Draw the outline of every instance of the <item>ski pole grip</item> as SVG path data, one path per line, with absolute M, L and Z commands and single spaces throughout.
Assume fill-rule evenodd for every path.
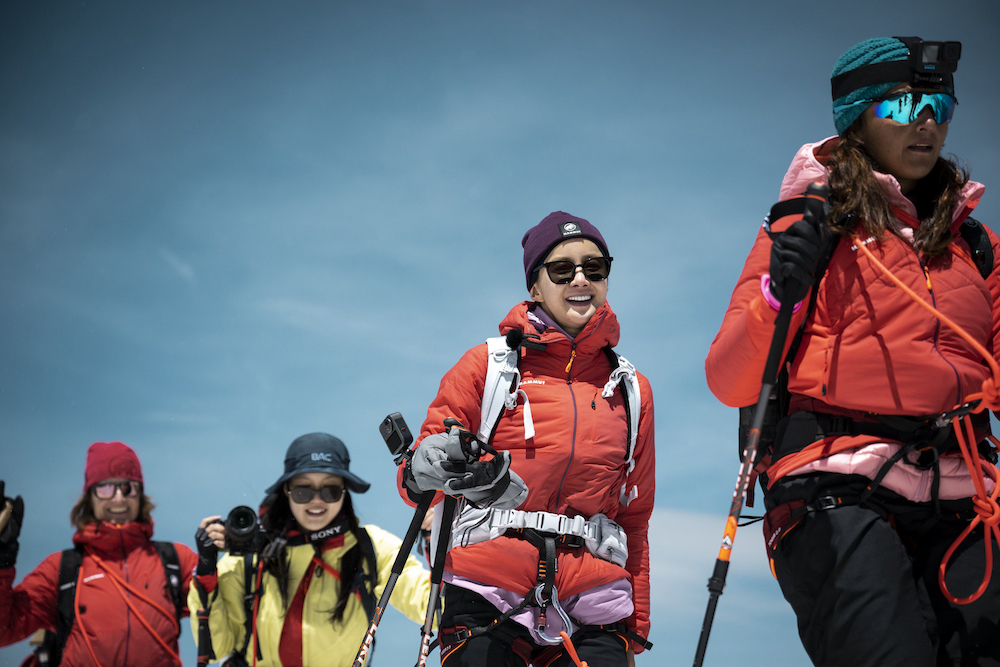
M 11 517 L 13 512 L 13 506 L 10 501 L 6 501 L 2 510 L 0 510 L 0 532 L 5 528 Z

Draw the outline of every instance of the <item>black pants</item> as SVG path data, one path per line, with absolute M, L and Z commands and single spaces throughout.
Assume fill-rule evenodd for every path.
M 526 628 L 508 619 L 489 633 L 467 640 L 459 645 L 441 646 L 442 664 L 446 667 L 525 667 L 530 664 L 557 667 L 568 667 L 574 663 L 561 646 L 552 647 L 535 644 Z M 441 625 L 443 633 L 454 628 L 469 628 L 489 625 L 495 619 L 503 614 L 480 595 L 456 586 L 446 586 Z M 595 667 L 627 667 L 627 641 L 620 635 L 605 631 L 578 632 L 571 637 L 580 659 Z
M 964 607 L 945 600 L 937 581 L 938 567 L 945 552 L 966 524 L 941 520 L 928 530 L 925 511 L 908 518 L 905 512 L 892 514 L 893 525 L 873 509 L 850 505 L 829 510 L 809 513 L 783 537 L 774 555 L 775 571 L 783 593 L 797 616 L 799 632 L 804 648 L 816 666 L 921 667 L 983 665 L 1000 665 L 1000 551 L 993 542 L 993 571 L 990 586 L 978 600 Z M 985 554 L 981 524 L 962 544 L 950 560 L 946 581 L 953 596 L 969 596 L 979 585 L 984 574 Z

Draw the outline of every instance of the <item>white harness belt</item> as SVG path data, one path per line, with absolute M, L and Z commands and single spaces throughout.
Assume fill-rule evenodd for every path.
M 500 537 L 509 529 L 531 529 L 544 533 L 576 536 L 582 538 L 589 551 L 597 557 L 624 568 L 628 556 L 627 536 L 621 527 L 601 513 L 596 514 L 587 521 L 581 516 L 571 517 L 551 512 L 530 512 L 512 509 L 477 508 L 467 505 L 455 519 L 449 548 L 461 548 Z

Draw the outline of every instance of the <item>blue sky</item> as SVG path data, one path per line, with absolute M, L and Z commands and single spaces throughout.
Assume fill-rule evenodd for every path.
M 142 457 L 159 539 L 189 542 L 201 517 L 257 501 L 280 472 L 284 450 L 297 435 L 322 430 L 342 437 L 372 491 L 355 501 L 363 520 L 403 534 L 410 513 L 393 491 L 394 469 L 376 430 L 384 415 L 399 410 L 418 429 L 441 376 L 465 350 L 490 336 L 511 305 L 525 298 L 519 241 L 524 231 L 553 210 L 566 210 L 599 226 L 616 260 L 608 297 L 623 326 L 619 350 L 651 379 L 657 407 L 657 507 L 651 524 L 654 650 L 638 664 L 691 664 L 707 598 L 706 589 L 737 472 L 737 417 L 706 390 L 703 362 L 750 244 L 797 147 L 833 134 L 827 76 L 840 53 L 868 36 L 907 35 L 964 42 L 956 84 L 959 103 L 946 146 L 988 187 L 1000 180 L 997 125 L 1000 7 L 992 0 L 937 0 L 806 2 L 709 0 L 698 3 L 575 1 L 430 2 L 34 2 L 11 0 L 0 5 L 0 402 L 0 478 L 27 502 L 17 579 L 49 553 L 70 546 L 69 509 L 80 493 L 85 449 L 94 440 L 125 440 Z M 789 610 L 768 571 L 757 526 L 739 531 L 727 589 L 720 603 L 705 665 L 808 665 Z M 392 610 L 380 629 L 376 665 L 402 664 L 417 657 L 418 629 Z M 1000 208 L 989 191 L 975 215 L 997 229 Z M 0 649 L 0 665 L 17 665 L 28 646 Z M 185 658 L 193 662 L 193 643 L 184 629 Z

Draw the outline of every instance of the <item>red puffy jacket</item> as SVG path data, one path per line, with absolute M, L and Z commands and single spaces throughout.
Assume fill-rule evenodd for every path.
M 62 655 L 61 667 L 93 666 L 172 667 L 180 663 L 151 635 L 150 629 L 174 654 L 178 653 L 176 610 L 168 589 L 163 564 L 151 540 L 153 529 L 152 523 L 132 522 L 119 526 L 105 522 L 91 524 L 73 536 L 74 544 L 83 546 L 84 552 L 78 580 L 78 607 L 74 623 Z M 56 631 L 57 589 L 62 552 L 50 554 L 14 589 L 15 568 L 0 568 L 0 646 L 24 640 L 40 628 Z M 182 600 L 186 600 L 197 557 L 187 545 L 175 544 L 182 574 Z M 140 594 L 120 592 L 112 573 Z
M 974 348 L 902 292 L 863 255 L 852 240 L 841 240 L 819 285 L 815 309 L 804 329 L 801 344 L 789 371 L 790 412 L 804 410 L 866 419 L 865 413 L 923 416 L 942 413 L 955 407 L 969 393 L 979 391 L 990 371 Z M 953 217 L 954 240 L 944 255 L 930 260 L 919 255 L 908 241 L 890 232 L 880 239 L 866 238 L 862 241 L 893 274 L 960 326 L 995 355 L 1000 347 L 1000 239 L 987 228 L 994 255 L 994 271 L 984 281 L 958 228 L 978 203 L 985 187 L 970 180 L 956 204 Z M 750 252 L 722 324 L 705 361 L 709 387 L 721 402 L 733 407 L 752 405 L 756 402 L 777 312 L 763 300 L 760 277 L 768 272 L 771 241 L 761 229 Z M 802 194 L 811 181 L 826 181 L 825 163 L 838 139 L 804 145 L 791 165 L 782 187 L 781 200 Z M 800 453 L 783 459 L 768 471 L 772 483 L 812 459 L 860 447 L 880 439 L 874 436 L 845 436 L 823 440 Z M 876 173 L 901 228 L 919 226 L 914 205 L 899 192 L 895 178 Z M 790 331 L 797 330 L 805 314 L 804 307 L 792 320 Z M 775 230 L 781 231 L 802 216 L 788 216 Z
M 625 569 L 593 556 L 585 549 L 559 549 L 559 567 L 554 582 L 562 598 L 626 577 L 632 582 L 635 611 L 627 625 L 644 637 L 649 633 L 649 574 L 647 529 L 654 498 L 655 477 L 653 400 L 649 382 L 639 374 L 641 405 L 633 471 L 628 477 L 628 487 L 637 486 L 638 496 L 626 507 L 619 503 L 619 494 L 625 480 L 628 443 L 624 399 L 618 388 L 608 400 L 600 394 L 613 368 L 602 348 L 618 343 L 620 325 L 606 302 L 573 341 L 551 328 L 539 340 L 547 345 L 545 351 L 523 349 L 520 388 L 528 394 L 535 431 L 533 439 L 524 440 L 523 399 L 514 411 L 505 411 L 496 429 L 493 446 L 511 452 L 511 468 L 528 484 L 529 496 L 517 509 L 588 517 L 600 512 L 620 524 L 628 536 L 629 557 Z M 450 551 L 445 568 L 454 574 L 524 595 L 536 584 L 538 550 L 526 541 L 503 537 Z M 487 347 L 484 343 L 468 351 L 443 378 L 421 430 L 421 438 L 444 431 L 443 421 L 449 416 L 474 429 L 478 427 L 487 366 Z M 499 326 L 501 335 L 516 328 L 533 334 L 536 330 L 528 319 L 529 301 L 515 306 Z

